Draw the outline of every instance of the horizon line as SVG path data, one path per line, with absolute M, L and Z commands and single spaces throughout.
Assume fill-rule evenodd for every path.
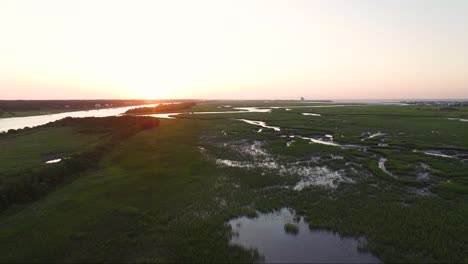
M 120 98 L 78 98 L 56 99 L 0 99 L 0 101 L 86 101 L 99 100 L 106 101 L 104 100 L 122 101 L 126 100 L 141 101 L 170 101 L 181 100 L 188 101 L 186 100 L 209 101 L 302 101 L 300 96 L 299 99 L 283 98 L 285 99 L 277 98 L 273 99 L 269 98 L 250 98 L 246 99 L 238 98 L 175 98 Z M 331 98 L 325 99 L 308 99 L 304 98 L 304 101 L 429 101 L 433 100 L 442 101 L 468 101 L 468 98 L 394 98 L 390 99 L 382 98 L 353 98 L 335 99 Z

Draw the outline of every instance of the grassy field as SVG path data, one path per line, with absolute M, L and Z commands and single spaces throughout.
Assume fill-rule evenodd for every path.
M 15 173 L 20 170 L 28 169 L 40 166 L 45 166 L 44 162 L 54 159 L 66 157 L 87 147 L 90 147 L 98 143 L 101 135 L 96 133 L 91 134 L 80 133 L 76 128 L 70 127 L 44 127 L 42 128 L 28 131 L 19 135 L 18 134 L 5 136 L 0 139 L 0 175 L 4 176 Z
M 213 188 L 215 166 L 201 157 L 197 147 L 199 125 L 197 121 L 181 122 L 174 120 L 164 120 L 159 128 L 143 132 L 124 143 L 102 160 L 98 170 L 87 173 L 39 201 L 21 208 L 14 208 L 4 213 L 0 235 L 2 242 L 0 246 L 1 257 L 0 261 L 104 261 L 172 261 L 203 260 L 222 261 L 227 256 L 234 260 L 252 260 L 251 254 L 240 249 L 228 246 L 229 230 L 223 225 L 227 212 L 216 212 L 217 204 L 212 199 L 213 192 L 207 191 Z
M 254 216 L 257 211 L 265 212 L 287 207 L 294 209 L 310 223 L 311 227 L 333 230 L 347 236 L 365 236 L 368 242 L 364 247 L 386 262 L 468 262 L 468 180 L 466 154 L 468 150 L 468 123 L 446 119 L 450 117 L 467 118 L 467 108 L 446 110 L 435 107 L 401 106 L 360 106 L 304 108 L 304 104 L 284 102 L 273 106 L 286 106 L 290 109 L 274 109 L 269 113 L 254 113 L 181 115 L 174 119 L 162 119 L 158 127 L 137 132 L 118 142 L 96 161 L 96 166 L 83 172 L 37 201 L 14 206 L 0 214 L 0 262 L 187 262 L 253 262 L 260 253 L 229 244 L 231 233 L 226 222 L 236 216 Z M 44 127 L 1 138 L 2 144 L 13 146 L 0 155 L 3 172 L 19 165 L 9 157 L 28 160 L 28 166 L 42 166 L 44 153 L 69 153 L 82 151 L 83 146 L 92 146 L 102 137 L 102 133 L 81 134 L 67 127 L 55 128 Z M 230 102 L 199 103 L 193 111 L 231 111 L 232 107 L 253 106 L 265 107 L 272 106 L 271 102 Z M 268 125 L 282 127 L 280 132 L 244 123 L 236 119 L 264 120 Z M 333 135 L 334 142 L 344 147 L 313 143 L 300 137 L 323 139 L 325 134 Z M 15 146 L 28 153 L 12 155 Z M 382 158 L 386 159 L 384 172 L 378 165 Z M 428 155 L 427 151 L 444 154 L 451 157 Z M 301 113 L 316 113 L 322 116 L 305 116 Z M 56 138 L 60 145 L 44 139 Z
M 159 120 L 151 117 L 130 117 L 85 118 L 78 119 L 68 118 L 36 128 L 27 128 L 20 130 L 15 130 L 0 134 L 2 165 L 0 172 L 0 212 L 13 205 L 32 201 L 47 193 L 58 185 L 73 178 L 80 172 L 94 168 L 99 160 L 120 142 L 143 130 L 158 126 Z

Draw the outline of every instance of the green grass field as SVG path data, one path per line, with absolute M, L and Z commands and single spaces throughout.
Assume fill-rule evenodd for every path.
M 76 128 L 68 127 L 46 127 L 29 131 L 18 135 L 9 135 L 0 139 L 0 176 L 12 174 L 20 170 L 28 169 L 41 166 L 48 166 L 43 163 L 49 160 L 66 157 L 84 149 L 92 146 L 98 143 L 101 135 L 96 133 L 91 134 L 79 133 Z
M 35 201 L 16 205 L 2 212 L 0 219 L 0 262 L 254 262 L 260 252 L 229 244 L 231 233 L 226 221 L 240 215 L 252 216 L 257 211 L 265 212 L 286 207 L 296 210 L 314 228 L 328 229 L 349 236 L 365 236 L 368 242 L 365 247 L 385 262 L 468 262 L 468 173 L 468 163 L 462 155 L 468 152 L 468 123 L 450 120 L 446 117 L 468 117 L 468 109 L 445 110 L 434 107 L 400 106 L 348 106 L 346 107 L 273 109 L 271 113 L 254 113 L 181 115 L 174 119 L 161 119 L 159 126 L 137 132 L 113 143 L 92 168 L 81 172 Z M 0 138 L 2 148 L 0 153 L 1 175 L 23 166 L 32 167 L 43 166 L 44 156 L 50 153 L 77 153 L 97 147 L 103 138 L 102 131 L 79 133 L 75 128 L 53 126 L 32 129 Z M 199 103 L 193 111 L 228 111 L 237 106 L 272 106 L 272 102 L 228 102 Z M 322 137 L 326 134 L 333 135 L 336 143 L 361 147 L 343 148 L 312 143 L 297 136 Z M 264 121 L 269 125 L 282 127 L 280 132 L 255 126 L 236 120 L 241 118 Z M 438 151 L 457 158 L 428 155 L 423 151 Z M 378 167 L 380 158 L 386 158 L 385 166 L 390 175 Z M 297 103 L 283 102 L 274 106 L 304 106 Z M 378 131 L 385 135 L 367 138 Z M 318 113 L 322 116 L 303 116 L 307 113 Z M 301 181 L 304 188 L 296 188 Z

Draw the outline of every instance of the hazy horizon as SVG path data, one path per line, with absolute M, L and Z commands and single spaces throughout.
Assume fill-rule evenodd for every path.
M 148 101 L 167 100 L 195 100 L 218 101 L 300 101 L 300 98 L 243 98 L 177 98 L 113 98 L 69 98 L 47 99 L 48 98 L 40 99 L 26 99 L 22 98 L 16 99 L 6 99 L 0 98 L 0 101 L 53 101 L 71 101 L 75 100 L 78 101 L 82 100 L 86 101 L 87 100 L 91 101 L 96 100 L 144 100 Z M 371 98 L 367 99 L 359 98 L 328 99 L 304 98 L 305 101 L 313 102 L 314 101 L 323 101 L 346 102 L 360 101 L 367 102 L 389 102 L 412 101 L 468 101 L 468 98 L 403 98 L 385 99 Z
M 447 1 L 427 0 L 388 0 L 376 1 L 368 0 L 346 1 L 342 0 L 292 1 L 271 0 L 243 1 L 109 1 L 61 1 L 55 0 L 33 1 L 7 1 L 0 2 L 0 29 L 2 36 L 0 47 L 0 99 L 7 100 L 102 99 L 151 98 L 164 99 L 176 98 L 180 99 L 199 98 L 206 99 L 293 100 L 303 97 L 314 100 L 466 100 L 468 96 L 468 35 L 465 27 L 468 23 L 468 2 L 460 0 Z

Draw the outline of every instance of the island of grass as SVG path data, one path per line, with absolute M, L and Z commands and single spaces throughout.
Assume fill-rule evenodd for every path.
M 196 105 L 196 102 L 184 102 L 180 103 L 162 104 L 161 104 L 154 107 L 143 107 L 131 109 L 127 111 L 126 110 L 126 114 L 136 114 L 134 115 L 143 114 L 155 114 L 168 113 L 190 109 Z
M 284 225 L 284 229 L 287 234 L 296 235 L 299 233 L 299 229 L 297 225 L 291 223 L 287 223 Z

